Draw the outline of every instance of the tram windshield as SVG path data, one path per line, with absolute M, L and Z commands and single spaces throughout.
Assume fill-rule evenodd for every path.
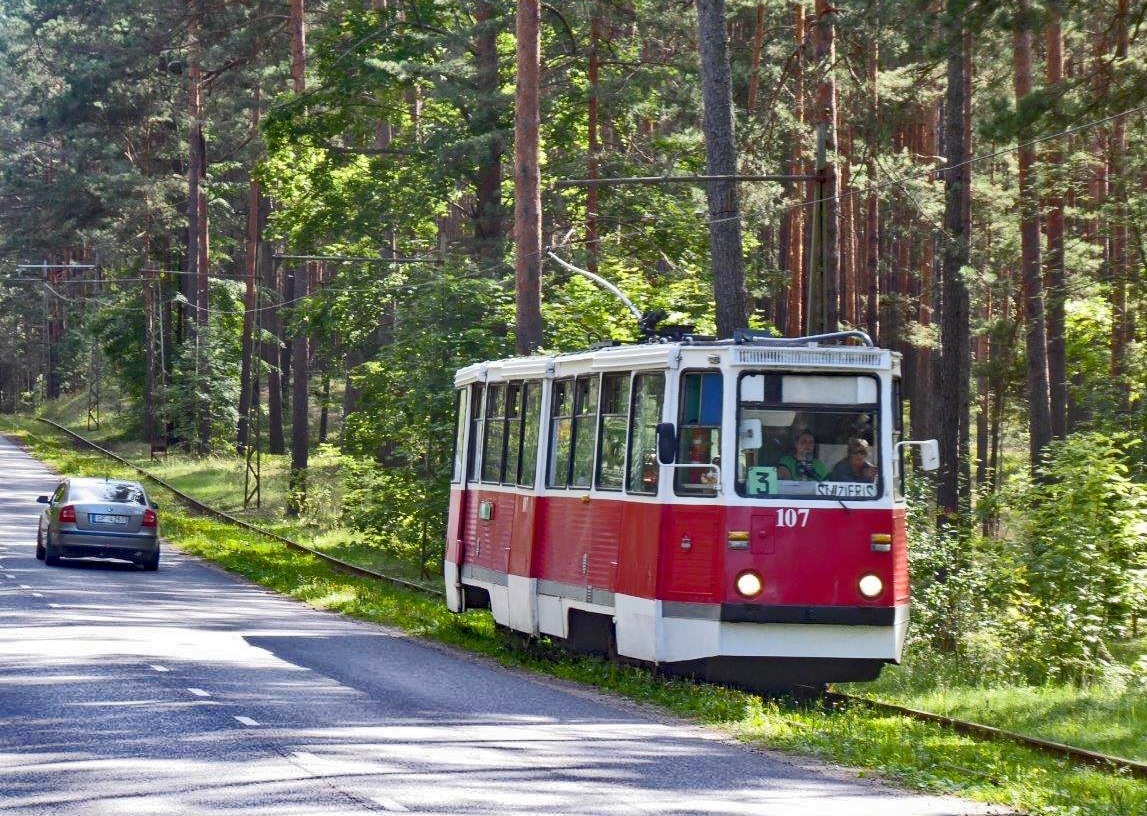
M 879 441 L 879 381 L 871 375 L 750 372 L 739 377 L 737 412 L 738 451 L 735 487 L 738 494 L 750 498 L 801 497 L 830 500 L 873 500 L 883 494 Z

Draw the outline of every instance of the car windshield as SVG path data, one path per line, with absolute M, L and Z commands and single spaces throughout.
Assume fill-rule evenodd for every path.
M 785 496 L 831 499 L 873 499 L 883 494 L 878 451 L 879 406 L 877 380 L 867 375 L 749 373 L 740 378 L 738 408 L 738 453 L 736 487 L 738 494 L 754 498 Z
M 145 492 L 141 486 L 135 483 L 113 482 L 78 482 L 71 485 L 69 492 L 69 501 L 80 503 L 120 503 L 146 505 L 147 501 Z

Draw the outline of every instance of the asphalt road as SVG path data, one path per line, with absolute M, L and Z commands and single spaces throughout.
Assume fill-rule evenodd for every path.
M 691 814 L 943 816 L 985 812 L 985 808 L 959 800 L 905 794 L 814 763 L 749 750 L 705 730 L 654 716 L 622 702 L 514 672 L 408 638 L 399 632 L 352 621 L 286 600 L 167 547 L 156 574 L 122 564 L 76 561 L 50 568 L 33 558 L 38 495 L 54 488 L 53 475 L 10 443 L 0 438 L 0 814 L 246 814 L 358 814 L 394 812 L 481 814 Z

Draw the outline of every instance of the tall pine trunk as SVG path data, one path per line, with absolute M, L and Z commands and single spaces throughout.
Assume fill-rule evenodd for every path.
M 788 231 L 787 252 L 781 259 L 781 267 L 789 271 L 789 285 L 785 332 L 790 338 L 802 334 L 805 323 L 804 308 L 804 297 L 806 289 L 804 243 L 805 207 L 794 204 L 802 189 L 800 182 L 789 182 L 786 198 L 792 202 L 786 212 L 785 219 Z M 805 62 L 805 10 L 802 2 L 796 2 L 792 5 L 795 46 L 794 90 L 794 128 L 797 135 L 804 132 L 803 124 L 805 120 L 804 80 Z M 797 137 L 790 140 L 788 163 L 788 175 L 794 175 L 807 173 L 801 150 L 801 139 Z M 796 196 L 789 192 L 796 190 Z
M 726 177 L 707 183 L 710 257 L 712 268 L 718 337 L 731 337 L 734 331 L 746 325 L 747 315 L 738 185 L 734 178 L 737 172 L 737 160 L 734 125 L 732 86 L 729 62 L 724 0 L 697 0 L 698 35 L 707 175 Z
M 1066 281 L 1064 263 L 1064 201 L 1059 179 L 1052 179 L 1045 202 L 1046 222 L 1045 227 L 1047 250 L 1045 263 L 1047 287 L 1046 297 L 1047 317 L 1048 367 L 1051 434 L 1057 438 L 1064 438 L 1067 432 L 1067 384 L 1065 326 Z M 1052 11 L 1046 33 L 1046 75 L 1048 90 L 1054 93 L 1063 78 L 1063 36 L 1059 14 Z M 1045 162 L 1053 172 L 1062 165 L 1062 151 L 1057 140 L 1051 140 L 1049 144 Z
M 944 120 L 945 191 L 944 234 L 941 269 L 941 346 L 937 377 L 938 387 L 937 430 L 941 461 L 937 498 L 939 512 L 959 528 L 965 527 L 970 511 L 969 414 L 969 383 L 971 374 L 970 299 L 963 272 L 969 261 L 971 175 L 970 171 L 966 109 L 971 101 L 965 97 L 967 62 L 966 39 L 954 6 L 962 3 L 949 3 L 948 35 L 951 49 L 948 57 Z
M 299 516 L 306 502 L 306 478 L 309 448 L 309 359 L 306 321 L 296 319 L 291 348 L 291 368 L 292 382 L 291 405 L 291 461 L 289 481 L 289 493 L 286 510 L 288 516 Z M 296 97 L 301 97 L 306 89 L 305 77 L 306 65 L 306 31 L 303 0 L 291 0 L 290 13 L 292 36 L 292 71 L 293 87 Z M 309 294 L 310 272 L 303 263 L 295 272 L 291 300 L 296 311 L 303 306 Z
M 516 348 L 519 354 L 528 354 L 542 344 L 543 329 L 540 305 L 540 280 L 542 253 L 539 145 L 540 109 L 539 90 L 541 53 L 540 38 L 540 0 L 518 0 L 516 25 L 517 43 L 517 83 L 515 105 L 515 266 L 517 322 L 516 331 Z
M 1029 404 L 1029 441 L 1032 471 L 1036 473 L 1044 452 L 1051 441 L 1050 396 L 1047 356 L 1047 344 L 1041 262 L 1039 198 L 1034 181 L 1035 150 L 1030 141 L 1030 132 L 1024 127 L 1018 135 L 1021 144 L 1018 155 L 1021 262 L 1026 328 L 1027 381 Z M 1014 91 L 1017 105 L 1032 92 L 1032 59 L 1031 34 L 1025 19 L 1028 8 L 1026 0 L 1020 0 L 1017 22 L 1013 34 Z

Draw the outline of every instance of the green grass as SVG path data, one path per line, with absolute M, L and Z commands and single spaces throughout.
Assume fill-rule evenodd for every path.
M 850 692 L 934 713 L 984 724 L 1056 742 L 1138 761 L 1147 761 L 1147 691 L 1139 683 L 1099 685 L 1084 689 L 1064 685 L 1036 687 L 1027 686 L 987 687 L 950 686 L 933 683 L 922 689 L 901 681 L 897 674 L 913 672 L 913 665 L 887 669 L 878 683 L 867 685 L 853 684 L 848 687 Z
M 185 551 L 216 563 L 252 581 L 319 608 L 401 628 L 417 636 L 463 648 L 511 666 L 587 684 L 723 730 L 750 744 L 817 756 L 855 768 L 860 776 L 883 776 L 920 789 L 998 803 L 1043 816 L 1124 816 L 1147 812 L 1147 782 L 1089 768 L 1080 768 L 1009 743 L 974 739 L 934 726 L 851 706 L 828 709 L 784 699 L 769 699 L 728 689 L 657 677 L 642 669 L 571 656 L 543 642 L 529 649 L 516 648 L 512 640 L 497 631 L 488 613 L 476 611 L 457 616 L 447 612 L 439 599 L 338 572 L 307 553 L 293 550 L 231 525 L 183 512 L 172 498 L 163 495 L 163 534 Z M 22 438 L 58 472 L 117 473 L 96 455 L 75 452 L 44 424 L 4 418 L 3 428 Z M 231 471 L 215 472 L 205 485 L 233 479 Z M 198 484 L 193 466 L 171 464 L 189 470 L 177 476 Z M 1035 721 L 1046 715 L 1032 709 L 1024 715 Z M 1110 716 L 1121 716 L 1117 707 Z

